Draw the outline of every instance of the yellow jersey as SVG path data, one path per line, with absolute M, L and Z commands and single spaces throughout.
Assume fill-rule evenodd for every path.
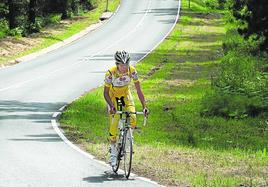
M 129 85 L 131 82 L 132 79 L 135 82 L 139 81 L 138 79 L 138 75 L 136 70 L 133 66 L 129 66 L 128 71 L 125 73 L 120 73 L 117 67 L 118 66 L 114 66 L 108 70 L 105 75 L 105 86 L 110 88 L 110 90 L 109 95 L 112 97 L 120 97 L 129 94 Z

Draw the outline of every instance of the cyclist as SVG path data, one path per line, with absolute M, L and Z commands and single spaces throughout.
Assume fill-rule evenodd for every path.
M 136 69 L 133 66 L 129 65 L 130 59 L 130 54 L 124 51 L 117 51 L 114 56 L 116 66 L 114 66 L 108 70 L 105 76 L 104 97 L 108 105 L 110 122 L 109 136 L 110 142 L 110 152 L 111 150 L 110 161 L 112 166 L 116 166 L 117 150 L 115 145 L 116 141 L 117 131 L 117 127 L 119 120 L 119 115 L 114 115 L 118 107 L 118 100 L 121 100 L 124 107 L 127 111 L 135 112 L 135 107 L 134 103 L 129 87 L 131 80 L 133 80 L 138 96 L 143 108 L 143 113 L 147 118 L 149 111 L 146 106 L 145 98 L 141 88 Z M 136 125 L 136 116 L 131 114 L 130 122 L 132 130 Z

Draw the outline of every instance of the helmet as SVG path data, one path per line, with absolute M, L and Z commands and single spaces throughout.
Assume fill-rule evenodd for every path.
M 129 53 L 123 50 L 124 51 L 117 51 L 114 56 L 114 57 L 116 61 L 116 65 L 121 64 L 126 64 L 128 65 L 130 60 L 130 56 Z

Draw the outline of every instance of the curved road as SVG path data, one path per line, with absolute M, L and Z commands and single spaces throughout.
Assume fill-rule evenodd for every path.
M 179 0 L 122 0 L 119 10 L 111 20 L 97 30 L 66 46 L 35 59 L 6 68 L 0 70 L 0 187 L 32 186 L 36 187 L 61 186 L 59 187 L 77 186 L 158 186 L 137 176 L 132 176 L 130 180 L 125 180 L 122 175 L 113 175 L 109 166 L 100 163 L 76 151 L 64 142 L 54 130 L 51 123 L 53 113 L 85 92 L 100 85 L 103 81 L 104 73 L 110 66 L 114 64 L 113 55 L 117 49 L 125 49 L 131 53 L 133 63 L 137 62 L 153 49 L 169 32 L 175 23 L 179 7 Z

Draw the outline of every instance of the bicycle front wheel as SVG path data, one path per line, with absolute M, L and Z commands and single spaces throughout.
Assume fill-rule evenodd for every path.
M 130 130 L 131 129 L 129 129 L 125 131 L 124 136 L 124 140 L 123 138 L 124 143 L 123 144 L 124 164 L 124 169 L 126 178 L 128 179 L 130 175 L 131 169 L 132 159 L 133 149 L 133 145 L 132 136 Z
M 116 174 L 119 168 L 121 157 L 122 157 L 123 147 L 122 145 L 117 143 L 117 152 L 118 150 L 116 165 L 112 167 L 113 170 Z

